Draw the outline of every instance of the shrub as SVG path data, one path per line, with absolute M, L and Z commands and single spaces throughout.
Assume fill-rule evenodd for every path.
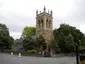
M 37 53 L 37 51 L 35 50 L 27 50 L 27 53 L 32 54 L 33 53 Z

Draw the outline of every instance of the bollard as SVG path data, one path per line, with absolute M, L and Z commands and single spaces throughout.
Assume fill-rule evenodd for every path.
M 41 52 L 38 53 L 41 54 Z
M 11 52 L 11 56 L 13 56 L 13 52 Z
M 42 51 L 42 55 L 44 58 L 44 51 Z
M 21 57 L 21 53 L 19 53 L 19 57 Z

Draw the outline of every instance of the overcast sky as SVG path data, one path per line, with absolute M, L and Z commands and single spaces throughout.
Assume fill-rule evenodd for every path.
M 59 27 L 61 23 L 65 23 L 70 25 L 73 26 L 77 27 L 79 29 L 84 33 L 85 33 L 85 0 L 0 0 L 0 23 L 6 24 L 9 29 L 10 33 L 10 35 L 14 37 L 14 39 L 19 38 L 21 35 L 24 27 L 27 26 L 35 26 L 36 24 L 36 18 L 35 20 L 36 14 L 36 10 L 38 9 L 39 11 L 43 11 L 43 9 L 44 5 L 45 5 L 47 12 L 48 10 L 48 9 L 53 11 L 53 28 L 57 28 Z

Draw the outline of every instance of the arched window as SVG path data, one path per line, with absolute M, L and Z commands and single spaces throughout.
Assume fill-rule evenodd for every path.
M 49 22 L 49 28 L 51 28 L 51 19 Z

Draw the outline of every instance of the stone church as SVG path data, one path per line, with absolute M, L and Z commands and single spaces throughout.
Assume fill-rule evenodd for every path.
M 52 13 L 53 15 L 52 9 L 50 12 L 49 9 L 47 13 L 46 10 L 45 6 L 44 5 L 43 12 L 40 11 L 39 13 L 37 9 L 36 14 L 36 36 L 37 38 L 42 35 L 43 36 L 45 40 L 47 45 L 47 49 L 46 49 L 48 53 L 49 48 L 48 48 L 50 44 L 54 37 L 53 36 L 53 19 L 52 15 L 53 17 Z M 51 52 L 50 51 L 50 53 L 51 53 Z
M 38 36 L 42 35 L 46 41 L 46 43 L 51 42 L 49 41 L 53 40 L 53 19 L 52 14 L 53 14 L 51 9 L 50 13 L 48 9 L 48 12 L 46 12 L 46 9 L 44 5 L 43 12 L 40 11 L 39 13 L 37 9 L 36 14 L 36 37 L 40 37 Z

